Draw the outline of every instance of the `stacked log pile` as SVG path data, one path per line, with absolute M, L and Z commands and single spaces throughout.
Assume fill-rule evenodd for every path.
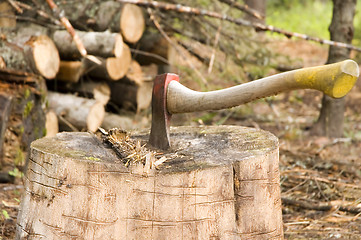
M 13 69 L 38 75 L 44 78 L 49 90 L 47 100 L 49 125 L 48 133 L 59 130 L 85 130 L 96 131 L 103 123 L 104 127 L 116 126 L 125 128 L 130 127 L 129 120 L 124 122 L 124 118 L 120 118 L 105 111 L 117 112 L 124 110 L 136 113 L 149 108 L 151 100 L 152 81 L 157 73 L 156 67 L 145 67 L 140 65 L 160 64 L 156 61 L 142 60 L 142 50 L 153 54 L 150 46 L 158 43 L 146 43 L 148 36 L 143 36 L 145 29 L 145 20 L 142 9 L 136 5 L 119 3 L 114 1 L 94 1 L 90 0 L 76 3 L 59 2 L 57 6 L 64 14 L 74 28 L 74 33 L 64 29 L 59 21 L 46 5 L 36 5 L 36 1 L 5 1 L 0 4 L 0 11 L 4 17 L 0 17 L 0 27 L 2 31 L 0 43 L 0 67 L 6 70 Z M 87 52 L 87 57 L 83 56 L 74 40 L 74 34 L 79 38 Z M 32 22 L 22 20 L 32 18 Z M 108 121 L 106 117 L 113 120 Z
M 7 173 L 15 168 L 21 169 L 24 165 L 29 145 L 34 140 L 43 136 L 53 136 L 60 131 L 96 131 L 100 126 L 107 129 L 115 127 L 127 129 L 135 128 L 134 119 L 137 113 L 149 109 L 151 101 L 152 81 L 157 73 L 157 61 L 142 60 L 143 51 L 147 51 L 151 56 L 156 42 L 146 44 L 148 36 L 143 36 L 146 27 L 142 8 L 135 5 L 118 3 L 114 1 L 105 1 L 59 2 L 58 6 L 74 28 L 75 32 L 70 31 L 62 26 L 60 21 L 47 5 L 25 0 L 26 1 L 1 1 L 0 6 L 0 172 L 0 181 L 9 181 Z M 87 50 L 86 58 L 79 50 L 74 42 L 74 33 Z

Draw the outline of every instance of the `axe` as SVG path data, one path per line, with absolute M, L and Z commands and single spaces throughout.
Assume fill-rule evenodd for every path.
M 186 87 L 179 83 L 179 77 L 175 74 L 167 73 L 156 77 L 153 87 L 152 100 L 152 120 L 149 144 L 154 147 L 160 149 L 165 150 L 170 147 L 169 130 L 171 115 L 177 113 L 182 113 L 211 110 L 216 110 L 238 106 L 242 104 L 250 102 L 256 99 L 267 97 L 286 91 L 300 89 L 313 89 L 318 90 L 331 97 L 336 98 L 340 98 L 346 95 L 353 87 L 359 75 L 359 69 L 357 63 L 351 60 L 346 60 L 337 63 L 315 67 L 306 68 L 285 72 L 243 84 L 220 90 L 205 92 L 200 92 L 194 91 Z

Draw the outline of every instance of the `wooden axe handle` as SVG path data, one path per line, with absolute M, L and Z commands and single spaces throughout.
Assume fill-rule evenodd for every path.
M 335 98 L 340 98 L 346 95 L 353 87 L 359 75 L 359 69 L 357 63 L 351 60 L 346 60 L 337 63 L 315 67 L 305 68 L 274 75 L 236 86 L 221 90 L 206 92 L 198 92 L 187 88 L 176 81 L 171 81 L 168 86 L 167 93 L 167 109 L 170 114 L 210 110 L 215 110 L 233 107 L 261 98 L 271 96 L 286 91 L 298 89 L 315 89 Z

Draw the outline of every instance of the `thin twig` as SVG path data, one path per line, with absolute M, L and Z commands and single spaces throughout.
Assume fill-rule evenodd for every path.
M 263 20 L 265 17 L 260 13 L 254 9 L 251 8 L 247 5 L 242 5 L 234 0 L 219 0 L 219 1 L 227 4 L 232 7 L 237 8 L 237 9 L 242 11 L 258 19 Z
M 40 16 L 50 20 L 55 24 L 57 25 L 61 25 L 61 22 L 55 18 L 44 11 L 43 10 L 35 9 L 31 6 L 25 3 L 17 1 L 14 1 L 17 5 L 24 9 L 28 10 L 32 10 L 34 11 Z
M 53 12 L 60 20 L 72 37 L 76 45 L 78 50 L 83 57 L 87 57 L 87 52 L 81 40 L 69 21 L 65 16 L 65 15 L 64 11 L 59 9 L 57 5 L 55 4 L 53 0 L 46 0 L 49 6 Z
M 23 12 L 23 11 L 19 6 L 17 2 L 13 0 L 7 0 L 12 7 L 19 13 L 22 14 Z
M 117 0 L 118 2 L 135 4 L 149 8 L 157 8 L 157 9 L 173 11 L 200 16 L 206 16 L 218 19 L 220 19 L 239 25 L 253 28 L 257 31 L 268 31 L 278 33 L 290 38 L 290 37 L 294 37 L 316 42 L 323 44 L 345 48 L 361 52 L 361 48 L 354 46 L 350 44 L 328 40 L 306 35 L 306 34 L 299 33 L 287 31 L 270 25 L 248 21 L 244 19 L 238 18 L 234 18 L 227 15 L 223 15 L 219 13 L 202 9 L 195 8 L 178 4 L 172 4 L 163 2 L 142 0 Z
M 333 181 L 330 180 L 325 178 L 313 176 L 295 175 L 288 175 L 289 179 L 291 176 L 292 178 L 305 179 L 310 180 L 323 182 L 340 186 L 352 188 L 359 189 L 361 189 L 361 186 L 356 185 L 352 184 L 345 183 Z
M 223 25 L 220 25 L 217 30 L 215 37 L 214 44 L 213 46 L 212 53 L 209 64 L 208 70 L 208 74 L 210 74 L 212 71 L 213 66 L 215 58 L 216 50 L 216 48 L 218 44 L 220 36 L 221 28 L 222 28 L 221 26 Z
M 130 51 L 133 53 L 145 56 L 151 57 L 161 61 L 162 62 L 166 64 L 170 65 L 169 61 L 165 58 L 157 54 L 152 53 L 144 51 L 137 49 L 130 48 Z
M 355 207 L 346 205 L 338 204 L 333 204 L 328 202 L 324 202 L 314 203 L 304 200 L 300 200 L 282 197 L 282 204 L 291 205 L 307 209 L 315 210 L 320 211 L 329 211 L 333 209 L 337 209 L 341 211 L 353 213 L 357 214 L 361 213 L 361 208 L 359 207 Z

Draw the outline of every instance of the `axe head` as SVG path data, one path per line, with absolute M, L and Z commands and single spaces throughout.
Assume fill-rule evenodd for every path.
M 168 84 L 172 81 L 179 81 L 179 76 L 175 74 L 167 73 L 166 74 L 158 75 L 154 81 L 152 96 L 152 119 L 150 135 L 149 140 L 149 144 L 154 147 L 160 149 L 165 150 L 170 147 L 169 132 L 170 123 L 171 115 L 167 110 L 167 90 Z

